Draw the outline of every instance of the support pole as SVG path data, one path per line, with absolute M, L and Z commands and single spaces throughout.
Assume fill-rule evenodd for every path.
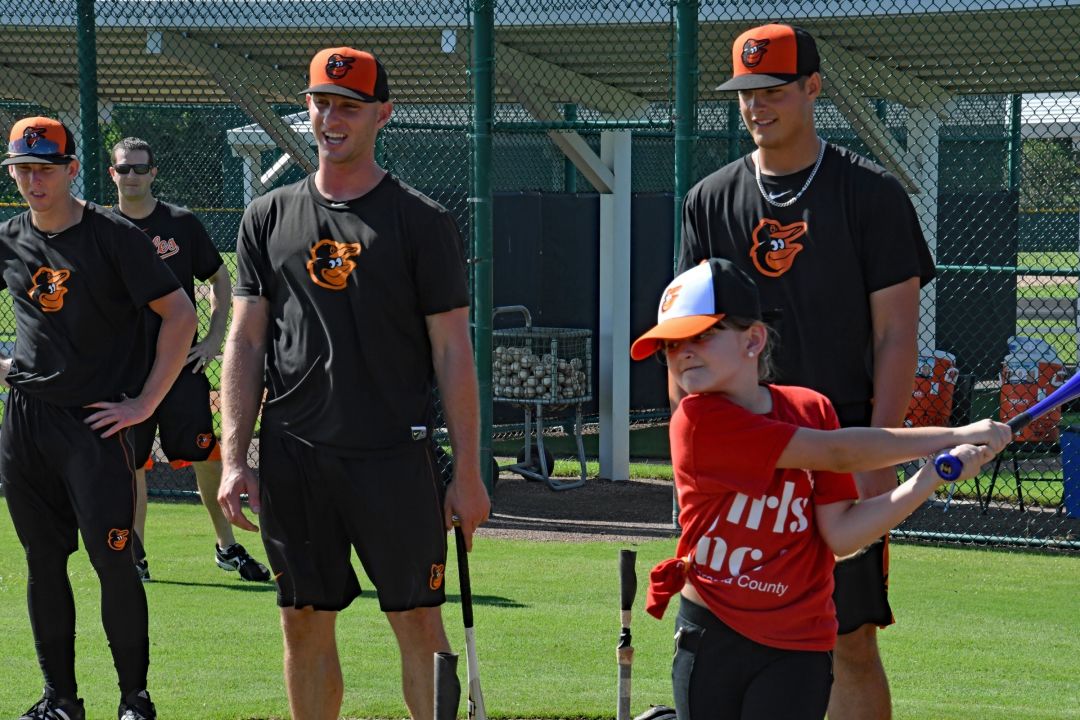
M 696 151 L 697 121 L 697 93 L 699 76 L 698 53 L 698 0 L 676 0 L 675 101 L 676 113 L 675 124 L 674 195 L 673 270 L 677 264 L 681 238 L 683 202 L 693 182 L 694 176 L 693 164 Z M 729 156 L 738 151 L 738 114 L 729 111 Z M 678 528 L 678 509 L 677 497 L 673 491 L 672 504 L 672 526 Z
M 599 403 L 600 421 L 600 477 L 617 481 L 629 480 L 629 424 L 630 266 L 631 174 L 631 134 L 629 130 L 601 132 L 601 163 L 610 169 L 613 177 L 612 191 L 600 195 L 600 296 L 599 351 L 600 373 Z
M 699 72 L 698 63 L 698 0 L 678 0 L 676 6 L 675 90 L 674 233 L 673 266 L 677 259 L 681 235 L 683 201 L 693 182 L 694 176 L 694 164 L 697 124 L 697 88 Z
M 98 126 L 98 103 L 95 17 L 94 0 L 77 0 L 77 52 L 79 75 L 79 96 L 82 145 L 82 159 L 83 198 L 96 203 L 101 203 L 100 136 Z
M 903 160 L 908 174 L 922 190 L 920 194 L 912 196 L 922 230 L 933 257 L 939 257 L 937 248 L 939 204 L 938 180 L 940 157 L 940 138 L 941 118 L 933 109 L 912 107 L 908 109 L 907 130 L 907 145 Z M 939 345 L 936 336 L 936 283 L 932 283 L 921 289 L 918 343 L 920 353 L 927 354 L 936 349 L 940 349 L 955 353 L 955 348 Z
M 490 497 L 494 488 L 492 444 L 493 410 L 492 403 L 492 313 L 493 309 L 492 238 L 493 227 L 491 173 L 493 108 L 494 0 L 474 0 L 472 7 L 473 35 L 471 61 L 471 73 L 473 88 L 472 179 L 471 208 L 472 230 L 473 330 L 474 354 L 479 386 L 480 442 L 480 471 Z

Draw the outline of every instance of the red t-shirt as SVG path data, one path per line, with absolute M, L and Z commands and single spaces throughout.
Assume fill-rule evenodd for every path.
M 832 597 L 834 556 L 816 529 L 814 506 L 858 498 L 851 474 L 776 468 L 776 461 L 798 428 L 835 429 L 839 427 L 834 409 L 824 396 L 807 388 L 769 385 L 774 408 L 766 415 L 756 415 L 716 393 L 686 396 L 672 417 L 669 431 L 682 528 L 677 557 L 688 558 L 687 576 L 716 617 L 741 634 L 761 644 L 784 649 L 821 651 L 833 649 L 838 626 Z

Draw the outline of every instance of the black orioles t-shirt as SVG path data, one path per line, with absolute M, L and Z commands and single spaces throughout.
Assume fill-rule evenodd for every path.
M 269 301 L 266 380 L 267 396 L 261 430 L 286 433 L 312 445 L 327 447 L 340 454 L 357 454 L 394 448 L 410 441 L 410 427 L 432 424 L 433 366 L 425 316 L 468 306 L 462 241 L 455 222 L 445 209 L 388 174 L 367 195 L 341 204 L 326 200 L 316 189 L 313 176 L 258 198 L 246 209 L 239 232 L 237 296 L 263 296 Z
M 86 203 L 80 223 L 57 234 L 45 234 L 33 226 L 29 210 L 0 225 L 0 268 L 3 284 L 12 296 L 17 328 L 14 360 L 8 383 L 28 394 L 57 406 L 78 407 L 97 401 L 117 399 L 122 392 L 134 396 L 142 389 L 154 353 L 147 351 L 147 339 L 141 313 L 146 304 L 179 289 L 179 283 L 140 230 L 121 218 L 91 203 Z
M 820 167 L 806 192 L 792 205 L 782 208 L 766 203 L 756 183 L 753 160 L 747 155 L 711 174 L 690 190 L 684 203 L 681 244 L 678 267 L 679 273 L 710 257 L 728 258 L 752 276 L 760 291 L 763 309 L 779 310 L 780 318 L 773 323 L 781 338 L 775 354 L 779 382 L 811 388 L 827 396 L 837 407 L 868 402 L 873 395 L 872 334 L 869 294 L 917 276 L 923 286 L 935 277 L 934 265 L 913 206 L 901 184 L 884 169 L 850 150 L 829 144 Z M 775 202 L 784 202 L 799 192 L 810 175 L 811 169 L 774 179 L 763 175 L 763 185 Z
M 223 264 L 222 258 L 215 247 L 204 226 L 194 214 L 182 208 L 159 200 L 149 216 L 139 219 L 131 218 L 121 212 L 118 205 L 113 207 L 113 212 L 140 228 L 151 240 L 159 256 L 173 272 L 194 305 L 195 301 L 194 280 L 209 280 Z M 151 341 L 156 339 L 160 324 L 160 317 L 148 310 L 147 319 Z M 199 339 L 193 338 L 193 345 Z

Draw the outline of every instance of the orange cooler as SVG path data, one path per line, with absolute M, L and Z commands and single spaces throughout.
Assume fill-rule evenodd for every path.
M 945 426 L 949 422 L 953 406 L 953 400 L 958 374 L 954 354 L 938 350 L 929 355 L 919 355 L 912 398 L 904 424 L 909 427 L 930 426 Z
M 1062 363 L 1047 360 L 1029 361 L 1006 360 L 1002 369 L 1002 382 L 1000 394 L 1000 421 L 1005 422 L 1036 404 L 1063 384 L 1066 378 Z M 1056 408 L 1028 425 L 1014 440 L 1021 442 L 1053 442 L 1058 440 L 1059 433 L 1058 428 L 1061 418 L 1060 408 Z

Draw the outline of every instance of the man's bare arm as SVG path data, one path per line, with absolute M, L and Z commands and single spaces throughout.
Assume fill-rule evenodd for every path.
M 910 404 L 918 355 L 917 341 L 919 306 L 919 279 L 914 277 L 870 294 L 874 370 L 873 377 L 873 407 L 871 425 L 875 427 L 901 427 Z M 888 467 L 855 475 L 860 498 L 872 497 L 892 490 L 897 484 L 896 469 Z
M 218 494 L 218 501 L 227 519 L 239 527 L 253 531 L 258 528 L 243 514 L 241 496 L 246 493 L 252 510 L 256 515 L 260 511 L 259 482 L 248 463 L 247 453 L 251 442 L 262 399 L 269 309 L 266 298 L 236 297 L 233 303 L 233 321 L 226 344 L 222 372 L 222 479 Z
M 152 367 L 139 395 L 134 398 L 126 398 L 118 402 L 105 401 L 93 403 L 87 407 L 99 409 L 84 420 L 94 430 L 104 430 L 101 437 L 110 437 L 124 428 L 140 423 L 151 415 L 171 387 L 183 366 L 186 353 L 194 335 L 197 322 L 193 305 L 183 289 L 178 289 L 149 303 L 150 309 L 161 317 L 161 324 L 157 339 L 155 357 Z
M 473 530 L 486 520 L 490 511 L 490 501 L 480 475 L 479 450 L 479 411 L 478 386 L 469 333 L 468 308 L 459 308 L 447 312 L 427 316 L 426 321 L 432 348 L 432 358 L 447 426 L 449 431 L 454 464 L 454 479 L 447 491 L 445 510 L 448 530 L 450 516 L 457 515 L 469 546 Z
M 227 329 L 231 297 L 231 282 L 228 270 L 223 263 L 207 282 L 211 285 L 211 311 L 209 328 L 205 337 L 198 343 L 192 347 L 187 357 L 187 363 L 195 363 L 192 372 L 198 373 L 205 369 L 206 365 L 220 354 Z

